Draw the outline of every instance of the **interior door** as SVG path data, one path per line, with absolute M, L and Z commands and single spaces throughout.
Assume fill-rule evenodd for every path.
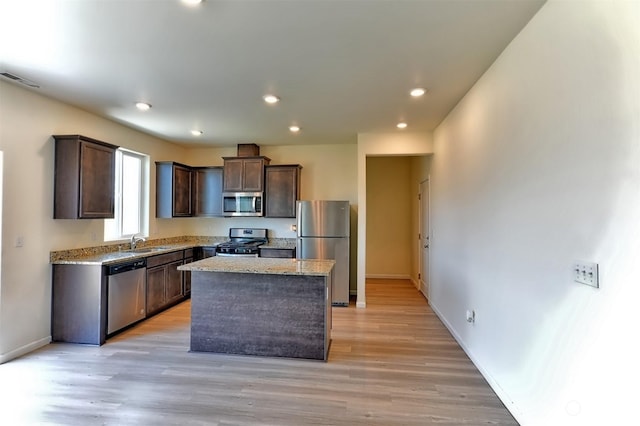
M 429 190 L 429 180 L 426 180 L 420 183 L 420 261 L 420 289 L 426 298 L 429 299 L 429 261 L 430 239 L 429 214 L 429 201 L 430 197 Z

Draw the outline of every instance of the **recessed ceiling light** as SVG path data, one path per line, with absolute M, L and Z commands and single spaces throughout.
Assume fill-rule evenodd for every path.
M 190 6 L 195 6 L 201 3 L 202 3 L 203 0 L 182 0 L 183 3 Z
M 426 89 L 422 88 L 415 88 L 410 91 L 410 95 L 413 97 L 418 97 L 422 96 L 426 93 Z
M 289 130 L 294 133 L 296 133 L 300 131 L 300 127 L 295 125 L 293 125 L 289 127 Z
M 274 104 L 280 101 L 280 98 L 274 95 L 270 94 L 263 96 L 264 101 L 270 104 Z
M 137 102 L 136 105 L 137 108 L 142 111 L 146 111 L 150 109 L 151 107 L 151 105 L 147 103 L 143 102 Z
M 199 130 L 194 130 L 196 129 L 192 130 L 191 129 L 191 134 L 194 136 L 201 136 L 203 133 L 203 131 Z
M 401 122 L 397 124 L 397 128 L 400 129 L 405 129 L 407 127 L 407 123 L 403 122 Z

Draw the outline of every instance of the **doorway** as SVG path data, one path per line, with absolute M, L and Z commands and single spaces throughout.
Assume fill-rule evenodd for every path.
M 422 261 L 423 254 L 422 229 L 429 229 L 427 224 L 422 224 L 422 210 L 429 212 L 428 205 L 422 206 L 419 196 L 420 191 L 428 191 L 428 183 L 422 188 L 423 183 L 428 182 L 431 159 L 430 155 L 408 156 L 366 156 L 366 219 L 365 279 L 409 279 L 415 288 L 428 297 L 428 263 Z M 430 196 L 425 195 L 427 204 Z M 425 237 L 431 235 L 427 230 Z M 425 277 L 425 281 L 421 282 L 421 277 Z M 426 273 L 422 271 L 424 265 Z

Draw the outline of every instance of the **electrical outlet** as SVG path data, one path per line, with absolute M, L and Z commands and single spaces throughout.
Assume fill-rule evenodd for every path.
M 573 265 L 573 271 L 574 281 L 597 288 L 599 288 L 599 281 L 598 264 L 593 262 L 579 261 L 575 261 Z
M 466 321 L 469 323 L 474 323 L 475 321 L 475 311 L 473 310 L 467 310 L 466 313 Z
M 15 247 L 23 247 L 24 245 L 24 237 L 22 236 L 17 236 L 15 242 Z

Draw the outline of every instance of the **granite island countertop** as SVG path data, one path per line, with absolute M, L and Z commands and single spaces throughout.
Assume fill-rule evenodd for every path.
M 212 257 L 177 267 L 179 270 L 197 272 L 222 272 L 252 274 L 295 275 L 320 276 L 329 276 L 335 264 L 335 260 L 308 260 L 276 258 L 244 257 Z

